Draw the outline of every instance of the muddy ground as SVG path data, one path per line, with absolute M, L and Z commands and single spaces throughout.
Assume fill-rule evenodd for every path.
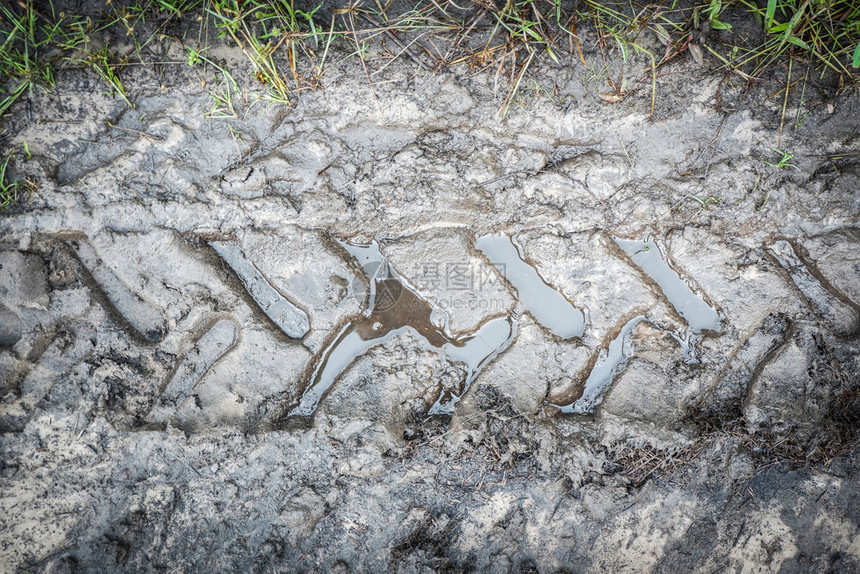
M 212 117 L 214 76 L 198 66 L 130 68 L 125 78 L 133 110 L 83 70 L 66 70 L 52 93 L 36 93 L 1 122 L 9 150 L 27 142 L 32 157 L 17 156 L 15 168 L 38 188 L 0 217 L 0 563 L 2 572 L 847 572 L 860 570 L 860 100 L 850 95 L 834 100 L 812 85 L 802 103 L 792 92 L 781 135 L 782 97 L 766 99 L 775 85 L 748 87 L 738 79 L 681 62 L 661 72 L 653 117 L 646 61 L 614 64 L 626 66 L 626 77 L 641 79 L 623 102 L 605 102 L 607 84 L 580 65 L 534 65 L 505 119 L 497 117 L 509 83 L 465 68 L 427 72 L 404 59 L 389 60 L 377 45 L 369 54 L 372 86 L 355 60 L 333 63 L 324 76 L 324 90 L 302 92 L 291 108 L 236 99 L 237 118 Z M 495 237 L 517 250 L 502 265 L 484 247 Z M 242 62 L 239 50 L 221 47 L 210 55 L 227 64 Z M 772 147 L 790 150 L 792 167 L 777 163 Z M 250 101 L 265 88 L 239 76 Z

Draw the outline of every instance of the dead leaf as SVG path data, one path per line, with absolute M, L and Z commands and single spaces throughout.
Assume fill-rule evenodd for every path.
M 652 24 L 652 27 L 655 34 L 660 42 L 665 45 L 670 45 L 672 42 L 671 37 L 664 27 L 659 24 Z
M 690 53 L 693 58 L 700 66 L 704 66 L 704 59 L 702 49 L 700 45 L 692 43 L 688 43 L 688 48 Z
M 611 103 L 617 103 L 623 100 L 626 96 L 628 92 L 611 92 L 604 94 L 599 94 L 599 97 L 605 101 Z

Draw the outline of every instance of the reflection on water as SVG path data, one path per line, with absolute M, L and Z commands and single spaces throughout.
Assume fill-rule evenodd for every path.
M 582 396 L 572 404 L 558 407 L 565 413 L 591 413 L 597 405 L 601 402 L 615 375 L 619 369 L 632 353 L 630 338 L 631 333 L 637 324 L 647 318 L 638 315 L 626 323 L 622 328 L 620 332 L 609 344 L 605 358 L 598 361 L 592 369 L 586 381 Z
M 484 366 L 507 348 L 516 336 L 517 324 L 512 317 L 499 317 L 486 322 L 474 335 L 465 336 L 457 340 L 446 343 L 441 349 L 452 359 L 467 364 L 468 370 L 464 387 L 458 396 L 450 391 L 443 392 L 431 408 L 428 414 L 450 414 L 454 407 Z
M 485 322 L 476 332 L 455 337 L 448 331 L 447 314 L 419 294 L 384 258 L 375 242 L 365 245 L 340 242 L 362 267 L 368 279 L 367 292 L 368 308 L 361 316 L 349 322 L 319 356 L 309 384 L 299 402 L 288 416 L 310 416 L 341 373 L 358 357 L 395 336 L 408 333 L 418 340 L 422 348 L 442 354 L 449 359 L 466 365 L 467 372 L 462 389 L 445 389 L 430 409 L 429 414 L 449 414 L 485 365 L 510 345 L 518 332 L 515 316 L 498 317 Z M 490 235 L 477 238 L 476 245 L 516 289 L 519 300 L 537 321 L 557 336 L 568 339 L 582 336 L 585 326 L 583 313 L 543 280 L 535 268 L 524 260 L 516 244 L 507 235 Z M 668 300 L 690 326 L 685 333 L 670 333 L 683 348 L 685 361 L 695 362 L 695 342 L 703 331 L 720 331 L 720 320 L 717 312 L 698 296 L 668 264 L 653 240 L 639 241 L 612 238 L 658 285 Z M 615 376 L 632 353 L 630 335 L 641 321 L 651 321 L 643 316 L 636 316 L 625 324 L 594 365 L 585 383 L 583 393 L 573 404 L 558 407 L 565 413 L 591 413 L 602 400 Z M 365 286 L 354 288 L 354 294 L 363 298 Z
M 480 237 L 476 240 L 476 247 L 484 253 L 493 264 L 497 266 L 507 281 L 516 288 L 519 301 L 523 303 L 527 311 L 542 325 L 555 335 L 565 339 L 582 336 L 585 326 L 584 314 L 570 303 L 562 294 L 546 283 L 533 266 L 525 262 L 520 252 L 508 235 L 488 235 Z
M 690 286 L 668 264 L 662 256 L 658 247 L 653 240 L 648 239 L 644 241 L 623 239 L 616 237 L 612 237 L 615 241 L 647 275 L 656 282 L 665 296 L 694 332 L 699 332 L 703 330 L 720 332 L 720 320 L 716 310 L 709 306 L 704 300 L 691 290 Z
M 385 260 L 375 242 L 368 245 L 357 245 L 346 242 L 340 243 L 362 265 L 369 282 L 369 305 L 363 316 L 348 323 L 329 346 L 322 353 L 300 402 L 287 416 L 309 416 L 314 413 L 321 399 L 342 372 L 358 357 L 396 335 L 408 332 L 424 343 L 426 349 L 443 353 L 452 360 L 465 363 L 468 369 L 463 393 L 486 363 L 508 346 L 516 331 L 515 321 L 507 316 L 486 321 L 475 333 L 454 337 L 448 333 L 446 315 L 417 293 Z M 460 398 L 449 392 L 443 394 L 431 409 L 431 413 L 448 413 Z M 441 326 L 434 324 L 430 317 L 443 317 Z
M 648 276 L 656 282 L 668 300 L 690 327 L 684 332 L 667 331 L 681 347 L 685 362 L 692 363 L 698 362 L 694 344 L 704 330 L 720 332 L 720 320 L 717 312 L 695 293 L 663 257 L 656 243 L 650 239 L 643 241 L 612 238 Z M 636 325 L 643 321 L 651 322 L 644 316 L 637 316 L 626 323 L 618 334 L 609 344 L 604 357 L 599 360 L 592 369 L 585 383 L 582 395 L 573 404 L 558 407 L 565 413 L 591 413 L 602 400 L 615 376 L 632 353 L 631 334 Z

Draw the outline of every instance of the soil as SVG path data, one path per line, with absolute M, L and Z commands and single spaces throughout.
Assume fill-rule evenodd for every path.
M 373 76 L 333 56 L 321 90 L 301 92 L 291 108 L 237 97 L 238 118 L 212 117 L 212 75 L 201 67 L 135 67 L 125 78 L 133 110 L 82 70 L 67 70 L 51 93 L 36 93 L 1 122 L 9 149 L 29 144 L 13 165 L 37 190 L 1 215 L 0 231 L 0 572 L 252 571 L 257 572 L 847 572 L 860 570 L 860 339 L 860 101 L 854 96 L 812 107 L 792 92 L 781 131 L 782 99 L 682 61 L 660 74 L 653 116 L 648 66 L 627 62 L 627 78 L 643 78 L 621 102 L 605 101 L 607 86 L 579 64 L 536 64 L 506 117 L 497 116 L 508 87 L 462 67 L 436 73 L 385 55 L 377 45 L 368 54 Z M 308 416 L 290 416 L 348 326 L 357 324 L 362 342 Z M 524 263 L 511 278 L 476 245 L 488 236 L 508 235 Z M 584 318 L 582 334 L 561 336 L 542 323 L 549 307 Z M 383 262 L 371 265 L 355 254 L 374 241 Z M 230 63 L 245 57 L 238 50 L 220 46 L 212 57 Z M 251 97 L 266 90 L 250 77 L 237 79 Z M 775 147 L 792 152 L 791 166 L 776 167 Z

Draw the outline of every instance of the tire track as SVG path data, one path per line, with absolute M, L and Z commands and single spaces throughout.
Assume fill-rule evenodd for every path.
M 166 320 L 161 310 L 147 301 L 123 282 L 102 259 L 95 250 L 88 242 L 80 240 L 65 241 L 73 250 L 82 264 L 95 282 L 95 286 L 102 292 L 115 311 L 119 314 L 124 323 L 130 327 L 140 339 L 151 344 L 161 343 L 167 332 L 167 325 Z
M 249 294 L 262 311 L 288 336 L 295 339 L 303 338 L 310 330 L 310 322 L 307 314 L 283 296 L 246 256 L 240 247 L 233 242 L 217 241 L 208 241 L 209 244 L 236 274 Z
M 746 339 L 729 359 L 726 365 L 715 378 L 713 384 L 699 398 L 691 408 L 691 417 L 718 428 L 724 422 L 736 419 L 740 417 L 750 389 L 763 370 L 791 338 L 795 330 L 795 326 L 787 316 L 781 313 L 775 313 L 766 317 L 751 335 Z
M 235 346 L 238 339 L 238 327 L 232 319 L 220 319 L 198 339 L 192 348 L 177 367 L 157 402 L 145 419 L 147 423 L 162 425 L 168 423 L 175 413 L 214 364 Z
M 860 310 L 844 295 L 830 285 L 806 255 L 805 251 L 799 244 L 781 238 L 767 248 L 776 260 L 788 273 L 792 281 L 813 308 L 831 327 L 834 333 L 841 337 L 850 338 L 860 333 Z

